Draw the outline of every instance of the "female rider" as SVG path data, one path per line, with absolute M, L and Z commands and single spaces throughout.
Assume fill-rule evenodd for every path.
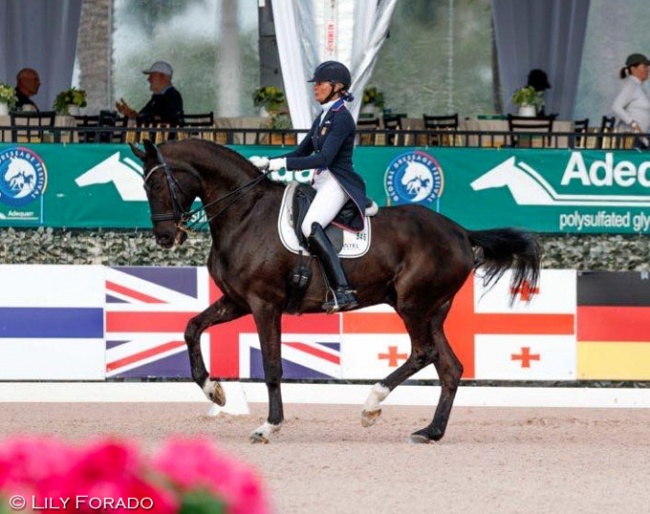
M 348 91 L 351 85 L 351 74 L 345 65 L 335 61 L 325 61 L 316 68 L 312 79 L 314 96 L 321 106 L 322 111 L 313 124 L 308 134 L 294 151 L 270 160 L 265 157 L 250 157 L 251 162 L 262 170 L 267 168 L 271 171 L 315 169 L 312 183 L 317 193 L 301 225 L 301 231 L 307 239 L 310 252 L 319 259 L 330 283 L 333 287 L 333 298 L 323 304 L 323 309 L 330 313 L 352 309 L 358 306 L 356 295 L 349 285 L 338 256 L 324 230 L 348 201 L 352 201 L 354 216 L 345 227 L 355 231 L 363 231 L 366 196 L 365 182 L 362 177 L 354 171 L 352 159 L 356 126 L 352 116 L 345 106 L 345 102 L 354 99 Z

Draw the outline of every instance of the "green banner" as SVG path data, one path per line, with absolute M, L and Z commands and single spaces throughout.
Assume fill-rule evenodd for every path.
M 515 226 L 546 233 L 650 233 L 650 158 L 640 152 L 586 150 L 447 148 L 359 147 L 355 150 L 355 167 L 366 181 L 369 195 L 381 206 L 416 203 L 438 211 L 471 230 L 502 226 Z M 80 228 L 150 228 L 149 210 L 142 184 L 142 169 L 139 161 L 126 145 L 96 144 L 43 144 L 19 146 L 2 144 L 0 148 L 0 226 L 28 227 L 33 226 Z M 271 146 L 234 146 L 243 156 L 262 155 L 274 156 L 287 152 L 287 148 Z M 274 174 L 277 180 L 310 181 L 309 172 L 284 172 Z

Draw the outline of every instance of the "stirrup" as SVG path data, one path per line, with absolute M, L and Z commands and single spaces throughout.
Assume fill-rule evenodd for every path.
M 322 307 L 326 312 L 328 314 L 344 311 L 351 310 L 358 307 L 358 303 L 355 290 L 340 288 L 334 290 L 330 289 L 328 293 L 332 293 L 332 298 L 324 303 Z

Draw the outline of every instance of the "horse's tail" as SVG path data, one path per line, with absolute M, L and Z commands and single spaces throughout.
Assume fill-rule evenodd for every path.
M 512 268 L 513 272 L 511 282 L 512 302 L 523 287 L 536 288 L 539 279 L 541 256 L 541 248 L 534 234 L 511 228 L 501 228 L 480 231 L 468 231 L 468 236 L 472 247 L 481 247 L 481 253 L 475 263 L 475 269 L 481 268 L 485 274 L 484 278 L 486 286 L 497 282 L 508 269 Z

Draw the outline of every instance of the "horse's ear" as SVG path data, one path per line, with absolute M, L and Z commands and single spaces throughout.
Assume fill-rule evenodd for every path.
M 143 143 L 145 148 L 146 153 L 148 156 L 157 160 L 158 154 L 158 150 L 154 143 L 153 143 L 148 139 L 144 139 Z
M 130 146 L 132 151 L 136 157 L 137 157 L 142 161 L 144 161 L 146 154 L 143 150 L 141 150 L 137 143 L 129 142 L 129 146 Z

